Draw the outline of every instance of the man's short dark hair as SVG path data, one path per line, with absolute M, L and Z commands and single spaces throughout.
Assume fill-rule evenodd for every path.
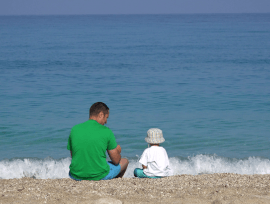
M 96 116 L 101 112 L 103 112 L 104 115 L 108 114 L 109 109 L 107 105 L 105 103 L 101 102 L 97 102 L 93 104 L 90 108 L 89 112 L 89 116 Z

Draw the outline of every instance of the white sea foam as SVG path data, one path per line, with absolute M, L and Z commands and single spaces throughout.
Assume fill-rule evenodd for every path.
M 226 173 L 249 174 L 270 174 L 270 160 L 266 158 L 250 157 L 246 159 L 233 159 L 221 157 L 214 155 L 197 155 L 190 157 L 181 159 L 176 157 L 170 158 L 170 163 L 175 175 L 188 174 L 195 175 L 207 173 L 207 174 L 218 173 Z M 55 160 L 51 158 L 42 159 L 33 159 L 25 158 L 27 159 L 22 159 L 4 160 L 0 161 L 0 178 L 5 179 L 19 178 L 26 177 L 30 177 L 40 179 L 47 179 L 68 178 L 69 167 L 71 160 L 70 158 L 66 158 L 58 160 Z M 139 160 L 131 159 L 130 160 L 129 166 L 124 177 L 133 177 L 133 172 L 135 168 L 139 168 L 141 166 L 138 161 Z
M 186 160 L 182 160 L 175 158 L 171 158 L 170 161 L 175 175 L 186 174 L 196 175 L 206 173 L 210 174 L 215 173 L 225 173 L 248 174 L 270 174 L 270 160 L 265 158 L 251 157 L 244 159 L 232 159 L 221 157 L 214 155 L 197 155 L 193 157 L 190 157 Z
M 68 178 L 69 167 L 71 160 L 71 158 L 67 158 L 59 160 L 55 160 L 50 158 L 47 158 L 43 160 L 35 159 L 20 159 L 6 160 L 0 161 L 0 178 L 5 179 L 19 178 L 26 177 L 30 177 L 40 179 L 45 179 L 52 178 L 50 179 L 64 178 Z

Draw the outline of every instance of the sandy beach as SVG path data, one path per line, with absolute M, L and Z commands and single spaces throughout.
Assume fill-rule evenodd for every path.
M 208 203 L 213 204 L 270 203 L 270 175 L 249 175 L 227 174 L 205 174 L 196 176 L 188 175 L 181 175 L 158 179 L 147 179 L 129 178 L 115 179 L 107 181 L 82 181 L 78 182 L 70 179 L 36 179 L 32 178 L 12 179 L 0 179 L 0 203 L 94 203 L 110 203 L 114 204 L 121 203 L 156 203 L 200 203 L 204 204 Z

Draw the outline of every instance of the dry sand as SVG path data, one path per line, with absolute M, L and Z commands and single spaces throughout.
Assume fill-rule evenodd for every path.
M 75 181 L 71 179 L 35 179 L 31 178 L 13 179 L 0 179 L 0 203 L 84 203 L 82 204 L 91 203 L 95 204 L 100 203 L 123 204 L 134 203 L 151 203 L 155 204 L 160 203 L 173 203 L 194 204 L 198 203 L 205 204 L 245 204 L 270 203 L 270 175 L 249 175 L 227 174 L 206 174 L 197 176 L 187 175 L 174 176 L 160 179 L 145 179 L 131 178 L 115 179 L 107 181 Z

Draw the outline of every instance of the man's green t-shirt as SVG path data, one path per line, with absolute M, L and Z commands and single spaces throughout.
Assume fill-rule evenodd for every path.
M 70 174 L 75 178 L 85 180 L 99 180 L 105 177 L 110 172 L 110 168 L 106 160 L 106 150 L 110 150 L 115 149 L 117 145 L 113 132 L 107 127 L 100 124 L 94 120 L 89 120 L 85 122 L 74 126 L 71 131 L 68 142 L 67 149 L 72 151 L 72 160 L 70 166 Z

